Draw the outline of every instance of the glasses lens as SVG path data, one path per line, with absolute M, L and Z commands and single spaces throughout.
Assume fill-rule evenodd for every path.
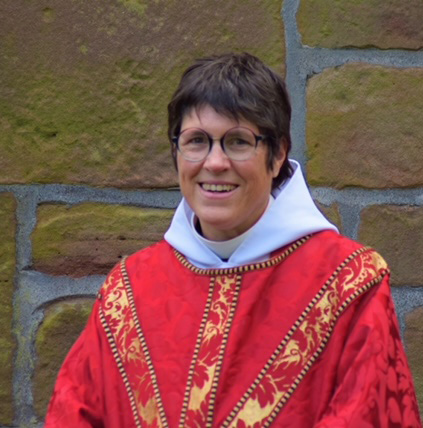
M 234 128 L 227 132 L 227 133 L 224 137 L 223 143 L 225 152 L 227 156 L 234 160 L 245 160 L 249 158 L 254 154 L 256 147 L 256 140 L 255 136 L 252 131 L 246 128 Z
M 183 131 L 180 135 L 178 141 L 178 146 L 179 150 L 185 159 L 193 161 L 199 161 L 204 159 L 207 155 L 209 151 L 209 141 L 207 136 L 202 130 L 194 128 L 190 128 Z

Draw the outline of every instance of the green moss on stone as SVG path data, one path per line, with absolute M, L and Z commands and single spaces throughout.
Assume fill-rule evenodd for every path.
M 34 406 L 37 413 L 40 418 L 44 417 L 53 389 L 56 377 L 60 367 L 67 353 L 80 334 L 84 327 L 91 311 L 93 299 L 75 299 L 70 301 L 57 303 L 52 305 L 46 310 L 44 319 L 38 331 L 35 345 L 36 347 L 37 359 L 33 386 Z
M 359 240 L 367 245 L 374 247 L 377 250 L 385 257 L 391 268 L 392 272 L 392 284 L 399 285 L 423 286 L 423 273 L 418 267 L 423 264 L 423 241 L 415 238 L 421 236 L 421 230 L 423 230 L 423 208 L 419 207 L 382 205 L 380 206 L 372 206 L 363 210 L 359 230 Z
M 16 92 L 16 98 L 21 98 L 22 117 L 4 104 L 0 106 L 4 119 L 9 125 L 0 140 L 0 145 L 5 147 L 5 157 L 1 163 L 15 171 L 2 177 L 3 182 L 71 182 L 110 185 L 124 184 L 140 187 L 167 182 L 174 174 L 169 155 L 160 154 L 168 145 L 164 127 L 159 128 L 154 125 L 157 120 L 165 124 L 165 105 L 163 100 L 168 98 L 165 84 L 159 91 L 150 89 L 151 80 L 143 84 L 121 70 L 117 63 L 111 77 L 108 70 L 105 77 L 98 72 L 91 73 L 87 70 L 72 78 L 65 76 L 55 76 L 47 72 L 30 81 Z M 163 163 L 158 173 L 152 169 L 145 159 L 154 159 Z M 163 75 L 152 68 L 151 73 L 156 79 Z M 14 150 L 7 150 L 11 142 L 14 134 Z M 22 158 L 31 159 L 31 163 L 22 162 Z M 79 48 L 86 53 L 88 49 L 83 45 Z
M 87 46 L 83 44 L 79 46 L 79 50 L 85 55 L 87 54 L 89 50 Z M 53 136 L 55 135 L 51 135 L 49 136 Z
M 43 14 L 43 21 L 47 23 L 50 23 L 54 21 L 55 19 L 55 13 L 54 9 L 47 7 L 45 8 L 44 8 L 42 12 Z
M 423 308 L 420 307 L 414 310 L 406 316 L 405 345 L 410 366 L 413 376 L 416 393 L 420 409 L 421 418 L 423 419 L 423 369 L 421 357 L 423 352 Z
M 6 193 L 0 193 L 0 230 L 1 234 L 0 247 L 0 291 L 2 302 L 0 309 L 0 414 L 0 425 L 11 425 L 13 420 L 12 376 L 13 368 L 12 363 L 15 344 L 14 338 L 12 332 L 13 302 L 13 294 L 14 288 L 13 283 L 15 267 L 16 249 L 15 241 L 16 225 L 15 214 L 16 206 L 16 202 L 12 194 Z
M 63 205 L 45 204 L 40 206 L 38 210 L 38 221 L 32 236 L 33 244 L 33 256 L 35 269 L 54 274 L 67 274 L 78 276 L 96 273 L 106 273 L 122 256 L 130 254 L 140 249 L 159 241 L 168 227 L 173 214 L 172 210 L 151 209 L 91 203 L 87 203 L 71 207 Z
M 250 0 L 244 2 L 220 0 L 211 9 L 208 1 L 156 1 L 147 3 L 131 0 L 103 4 L 75 1 L 55 3 L 54 11 L 42 8 L 34 3 L 30 9 L 18 3 L 13 4 L 13 11 L 2 24 L 7 37 L 0 41 L 0 56 L 5 59 L 0 70 L 0 126 L 2 130 L 0 137 L 0 183 L 77 183 L 104 186 L 131 187 L 163 187 L 176 185 L 176 176 L 172 164 L 166 132 L 167 104 L 184 68 L 198 55 L 247 50 L 261 57 L 271 65 L 282 70 L 284 50 L 283 28 L 280 13 L 281 1 L 269 0 L 260 3 Z M 125 13 L 128 7 L 137 13 Z M 46 24 L 54 14 L 54 21 Z
M 423 185 L 423 171 L 420 160 L 423 147 L 423 130 L 420 124 L 420 113 L 423 108 L 423 72 L 419 69 L 397 69 L 355 64 L 351 64 L 339 68 L 327 70 L 309 80 L 307 94 L 307 130 L 308 177 L 311 184 L 338 187 L 353 186 L 374 187 L 378 188 L 416 186 Z
M 297 17 L 299 28 L 304 45 L 333 48 L 348 47 L 352 46 L 359 47 L 375 46 L 383 49 L 394 48 L 421 49 L 423 45 L 423 28 L 421 24 L 423 17 L 423 3 L 419 0 L 410 0 L 406 2 L 399 0 L 352 0 L 308 0 L 301 1 Z
M 135 12 L 141 16 L 143 16 L 147 7 L 146 1 L 140 0 L 117 0 L 121 3 L 127 8 L 131 11 Z
M 329 205 L 324 205 L 318 202 L 316 202 L 317 205 L 320 210 L 327 218 L 330 222 L 337 226 L 341 234 L 343 229 L 342 224 L 342 220 L 339 209 L 339 205 L 335 203 L 328 206 Z

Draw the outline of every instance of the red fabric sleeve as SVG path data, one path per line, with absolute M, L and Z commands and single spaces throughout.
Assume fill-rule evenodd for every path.
M 101 395 L 103 390 L 102 380 L 101 353 L 101 343 L 97 328 L 97 303 L 85 329 L 70 351 L 59 373 L 52 398 L 49 405 L 45 424 L 45 428 L 74 428 L 103 427 L 102 417 L 103 413 L 103 400 Z
M 420 419 L 412 379 L 403 347 L 387 278 L 379 286 L 371 291 L 355 317 L 345 343 L 344 352 L 339 364 L 337 374 L 338 380 L 336 389 L 327 410 L 315 428 L 389 428 L 421 427 Z

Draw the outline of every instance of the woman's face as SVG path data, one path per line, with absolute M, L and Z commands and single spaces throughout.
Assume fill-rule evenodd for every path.
M 192 162 L 183 158 L 178 151 L 177 155 L 178 175 L 182 194 L 199 220 L 203 234 L 207 239 L 219 241 L 231 239 L 243 233 L 256 223 L 267 207 L 273 178 L 278 174 L 286 155 L 282 152 L 280 157 L 274 160 L 273 168 L 269 171 L 266 165 L 268 147 L 261 142 L 257 145 L 257 150 L 251 158 L 243 161 L 234 161 L 228 158 L 222 150 L 219 141 L 214 141 L 212 149 L 204 161 L 198 162 Z M 237 126 L 247 127 L 256 134 L 260 134 L 256 125 L 244 120 L 238 121 L 218 113 L 210 106 L 206 106 L 194 109 L 184 116 L 181 126 L 181 132 L 188 128 L 200 128 L 207 132 L 212 138 L 220 139 L 226 131 Z

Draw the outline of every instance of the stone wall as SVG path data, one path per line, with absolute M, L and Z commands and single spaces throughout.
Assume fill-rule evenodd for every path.
M 252 52 L 286 76 L 293 106 L 293 157 L 301 162 L 320 208 L 349 236 L 378 249 L 391 265 L 394 298 L 420 401 L 423 408 L 423 237 L 423 128 L 420 115 L 423 108 L 423 5 L 420 0 L 371 0 L 364 2 L 317 0 L 241 0 L 110 0 L 85 2 L 74 0 L 6 0 L 0 3 L 0 229 L 0 282 L 2 301 L 0 308 L 0 426 L 33 427 L 41 426 L 56 374 L 64 356 L 86 322 L 94 296 L 106 273 L 122 256 L 161 239 L 180 197 L 166 139 L 166 105 L 184 67 L 198 56 L 235 50 Z

